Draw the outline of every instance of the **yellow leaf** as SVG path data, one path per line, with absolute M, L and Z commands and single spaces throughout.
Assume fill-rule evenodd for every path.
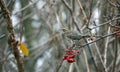
M 28 56 L 29 55 L 29 51 L 26 45 L 25 44 L 21 42 L 20 45 L 20 49 L 25 56 Z

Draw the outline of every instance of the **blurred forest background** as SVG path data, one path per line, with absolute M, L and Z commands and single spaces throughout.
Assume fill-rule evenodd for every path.
M 120 72 L 120 32 L 119 34 L 120 28 L 120 0 L 0 0 L 0 72 Z M 74 43 L 75 45 L 74 50 L 80 50 L 80 51 L 79 55 L 78 53 L 75 58 L 76 62 L 70 63 L 65 60 L 62 59 L 66 52 L 65 49 L 69 49 Z M 9 39 L 13 35 L 14 39 L 15 37 L 15 42 L 18 43 L 17 41 L 22 42 L 26 44 L 29 50 L 29 54 L 28 56 L 24 56 L 22 52 L 21 52 L 19 48 L 19 43 L 17 47 L 18 52 L 18 56 L 15 55 L 15 46 Z M 12 23 L 9 22 L 9 15 L 12 22 Z M 13 33 L 9 30 L 14 30 L 14 32 Z M 10 25 L 11 24 L 13 28 L 9 27 Z M 13 44 L 13 48 L 9 45 L 11 45 Z M 23 61 L 25 62 L 23 63 L 19 63 Z M 23 65 L 24 65 L 23 69 L 21 69 Z M 3 7 L 4 4 L 4 9 Z

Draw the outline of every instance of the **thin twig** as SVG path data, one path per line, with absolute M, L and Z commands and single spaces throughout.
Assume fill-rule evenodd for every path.
M 25 16 L 19 21 L 15 24 L 15 28 L 16 27 L 20 24 L 19 23 L 29 18 L 30 17 L 31 17 L 36 14 L 37 11 L 33 11 L 33 12 Z M 40 12 L 41 10 L 45 5 L 45 4 L 39 9 Z
M 103 61 L 102 56 L 101 57 L 100 51 L 96 43 L 97 42 L 94 42 L 96 50 L 100 59 L 101 63 L 103 66 L 105 72 L 107 72 L 107 69 Z
M 73 72 L 74 67 L 72 62 L 69 67 L 69 71 L 67 72 Z
M 63 62 L 62 60 L 56 71 L 57 72 L 59 72 L 60 69 L 63 63 Z
M 90 72 L 89 65 L 88 66 L 87 56 L 84 48 L 83 51 L 84 56 L 87 69 L 87 72 Z
M 107 61 L 107 52 L 109 40 L 109 37 L 107 37 L 105 44 L 104 54 L 103 58 L 105 67 L 106 67 Z M 110 27 L 108 27 L 108 31 L 107 34 L 111 33 L 110 32 Z
M 116 4 L 112 2 L 109 0 L 107 0 L 109 3 L 115 7 L 116 7 Z
M 78 26 L 77 24 L 78 24 L 74 16 L 73 17 L 73 12 L 71 7 L 69 5 L 65 0 L 62 0 L 62 1 L 69 11 L 72 17 L 73 22 L 75 25 L 78 31 L 81 33 L 81 31 Z
M 117 58 L 118 54 L 117 56 L 118 50 L 118 38 L 119 37 L 115 36 L 115 40 L 114 45 L 115 43 L 114 47 L 115 45 L 114 49 L 115 47 L 114 51 L 115 49 L 114 54 L 113 63 L 112 72 L 115 72 L 116 62 Z
M 83 18 L 87 21 L 85 22 L 88 22 L 88 20 L 85 12 L 80 1 L 81 0 L 77 0 L 80 8 L 84 16 Z
M 76 68 L 76 71 L 79 72 L 80 72 L 79 66 L 78 66 L 76 62 L 74 64 Z
M 115 34 L 115 33 L 119 33 L 120 31 L 116 31 L 118 32 L 114 32 L 107 35 L 101 37 L 97 39 L 96 40 L 89 43 L 85 44 L 79 47 L 81 48 L 93 43 L 98 41 L 102 39 Z
M 110 25 L 107 23 L 109 23 L 116 20 L 120 19 L 120 17 L 115 17 L 117 18 L 113 18 L 113 19 L 106 22 L 102 23 L 95 27 L 94 27 L 90 29 L 94 29 L 107 24 Z M 109 24 L 112 26 L 114 25 Z
M 27 5 L 18 11 L 17 12 L 13 12 L 14 15 L 16 15 L 16 14 L 21 12 L 32 6 L 36 3 L 39 3 L 37 2 L 41 0 L 37 0 L 33 2 L 32 3 L 32 4 Z

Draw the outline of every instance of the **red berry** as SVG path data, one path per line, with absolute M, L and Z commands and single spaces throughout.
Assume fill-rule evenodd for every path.
M 115 33 L 116 36 L 120 36 L 120 33 Z
M 75 58 L 75 54 L 74 55 L 70 55 L 67 57 L 71 58 Z
M 65 55 L 61 58 L 64 60 L 66 60 L 68 56 L 66 55 Z
M 76 53 L 80 53 L 80 50 L 76 50 Z
M 72 63 L 77 61 L 73 59 L 69 59 L 68 61 L 67 59 L 68 63 Z
M 68 49 L 64 50 L 66 53 L 67 54 L 63 55 L 62 59 L 68 61 L 66 62 L 71 63 L 76 62 L 76 60 L 74 59 L 77 54 L 80 53 L 80 50 L 76 50 L 72 48 L 76 45 L 74 45 Z

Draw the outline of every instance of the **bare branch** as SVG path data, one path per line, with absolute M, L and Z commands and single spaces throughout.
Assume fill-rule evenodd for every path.
M 8 28 L 7 28 L 10 34 L 9 41 L 8 41 L 10 46 L 13 48 L 14 55 L 16 59 L 19 72 L 24 72 L 23 60 L 22 59 L 19 53 L 18 46 L 18 41 L 16 40 L 15 33 L 13 28 L 12 21 L 11 22 L 9 11 L 6 5 L 5 4 L 4 0 L 0 0 L 0 4 L 2 11 L 4 14 L 4 16 L 6 20 Z
M 83 49 L 83 52 L 84 56 L 87 69 L 87 72 L 90 72 L 89 65 L 87 59 L 88 61 L 85 49 Z
M 101 37 L 97 39 L 96 40 L 89 43 L 85 44 L 79 47 L 81 48 L 93 43 L 98 41 L 102 39 L 115 34 L 115 33 L 119 33 L 120 31 L 116 31 L 118 32 L 114 32 L 107 35 Z
M 83 19 L 87 20 L 85 21 L 88 22 L 88 20 L 85 12 L 80 1 L 81 0 L 77 0 L 80 8 L 81 9 L 84 16 Z
M 107 52 L 109 40 L 109 37 L 107 37 L 105 45 L 104 54 L 103 58 L 105 67 L 106 67 L 107 61 Z M 110 32 L 110 26 L 108 29 L 108 35 Z
M 116 71 L 115 67 L 116 69 L 116 63 L 118 55 L 118 38 L 119 37 L 115 36 L 115 40 L 114 45 L 115 43 L 114 47 L 115 45 L 114 49 L 115 47 L 114 56 L 113 63 L 112 72 L 115 72 Z

